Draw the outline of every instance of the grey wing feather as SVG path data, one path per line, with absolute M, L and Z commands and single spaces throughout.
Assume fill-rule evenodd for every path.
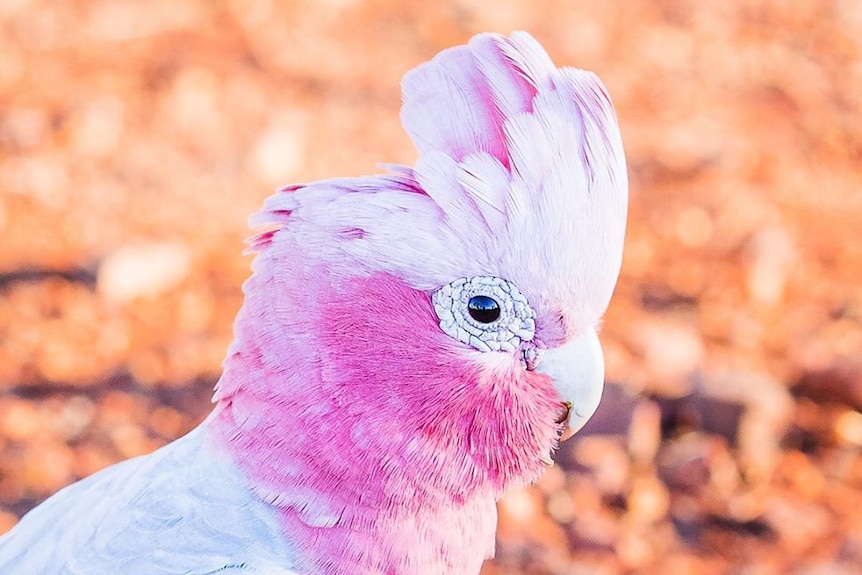
M 229 461 L 216 455 L 205 443 L 205 428 L 201 427 L 175 442 L 151 454 L 115 465 L 62 490 L 25 516 L 12 531 L 0 539 L 0 573 L 7 575 L 105 575 L 119 573 L 131 575 L 203 575 L 210 574 L 299 575 L 293 564 L 294 551 L 282 537 L 274 511 L 254 497 L 241 475 Z

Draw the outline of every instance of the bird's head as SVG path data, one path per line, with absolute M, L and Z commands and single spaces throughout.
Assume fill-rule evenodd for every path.
M 392 469 L 414 470 L 433 489 L 465 495 L 486 487 L 497 495 L 508 485 L 534 480 L 548 461 L 566 424 L 576 431 L 596 409 L 603 385 L 603 359 L 596 331 L 614 289 L 621 263 L 627 200 L 627 179 L 620 136 L 613 108 L 600 81 L 590 72 L 554 66 L 540 45 L 524 32 L 510 36 L 480 35 L 465 46 L 449 49 L 404 76 L 402 122 L 420 153 L 415 168 L 389 166 L 388 174 L 287 187 L 269 198 L 253 223 L 272 227 L 252 240 L 254 274 L 245 285 L 246 301 L 236 323 L 237 336 L 216 395 L 238 428 L 254 431 L 257 449 L 272 449 L 343 478 L 379 475 L 382 490 L 394 497 L 416 495 L 413 483 L 393 479 Z M 296 470 L 277 468 L 259 470 L 273 481 Z

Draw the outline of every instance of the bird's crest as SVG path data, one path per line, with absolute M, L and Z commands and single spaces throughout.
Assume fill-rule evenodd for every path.
M 569 68 L 556 68 L 542 47 L 526 32 L 515 32 L 509 37 L 487 33 L 473 38 L 468 45 L 448 49 L 404 76 L 401 121 L 420 153 L 415 168 L 392 166 L 388 174 L 358 178 L 343 178 L 285 188 L 267 200 L 262 212 L 253 217 L 252 224 L 280 225 L 312 242 L 332 263 L 393 273 L 418 289 L 432 290 L 458 277 L 493 275 L 509 278 L 538 300 L 566 300 L 597 320 L 609 301 L 621 262 L 627 195 L 627 181 L 621 141 L 613 107 L 599 79 L 590 72 Z M 256 252 L 276 242 L 278 232 L 268 232 L 251 241 Z M 542 289 L 529 287 L 542 277 Z M 577 293 L 577 302 L 566 294 Z

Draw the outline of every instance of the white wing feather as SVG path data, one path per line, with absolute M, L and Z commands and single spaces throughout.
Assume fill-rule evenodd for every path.
M 206 443 L 206 428 L 201 428 L 151 454 L 118 464 L 64 489 L 25 516 L 12 531 L 0 539 L 0 573 L 7 575 L 168 575 L 246 574 L 251 575 L 300 575 L 291 567 L 293 552 L 280 534 L 277 519 L 272 510 L 253 497 L 243 478 L 228 460 L 216 455 Z

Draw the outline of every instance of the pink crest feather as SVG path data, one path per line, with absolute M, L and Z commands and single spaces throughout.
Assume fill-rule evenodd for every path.
M 404 76 L 402 122 L 421 154 L 415 168 L 396 167 L 387 175 L 340 179 L 290 187 L 270 198 L 251 223 L 282 225 L 289 234 L 306 237 L 331 256 L 371 273 L 384 271 L 402 278 L 417 289 L 432 290 L 460 276 L 497 275 L 515 282 L 531 300 L 538 300 L 548 314 L 568 310 L 584 324 L 597 322 L 608 304 L 621 264 L 627 197 L 627 179 L 621 140 L 612 104 L 598 78 L 588 71 L 555 67 L 541 46 L 525 32 L 516 32 L 509 38 L 489 33 L 475 37 L 468 45 L 451 48 Z M 253 240 L 253 247 L 270 244 Z

